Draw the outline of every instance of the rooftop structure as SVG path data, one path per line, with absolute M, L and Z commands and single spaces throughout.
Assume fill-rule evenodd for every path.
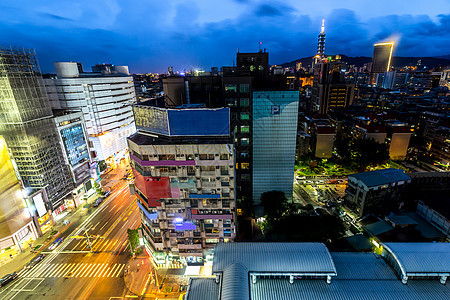
M 186 296 L 186 300 L 236 299 L 350 299 L 447 299 L 450 291 L 444 280 L 422 280 L 418 278 L 404 282 L 398 279 L 395 267 L 390 266 L 389 258 L 384 259 L 371 253 L 329 252 L 323 244 L 315 243 L 236 243 L 227 245 L 217 244 L 214 259 L 213 272 L 217 279 L 191 278 Z M 418 247 L 424 250 L 429 249 L 432 254 L 437 253 L 437 258 L 450 260 L 442 255 L 437 249 L 445 250 L 445 245 L 435 245 L 431 243 L 424 243 Z M 420 264 L 430 271 L 434 270 L 439 263 L 438 259 L 419 261 L 422 257 L 411 256 L 412 260 Z M 448 263 L 438 269 L 449 271 Z M 403 249 L 399 249 L 396 253 L 401 258 Z M 323 277 L 327 280 L 316 280 Z M 334 280 L 328 280 L 330 275 Z
M 381 186 L 400 181 L 407 181 L 412 179 L 409 176 L 405 174 L 403 170 L 399 169 L 387 168 L 389 169 L 383 169 L 349 175 L 354 178 L 367 187 Z

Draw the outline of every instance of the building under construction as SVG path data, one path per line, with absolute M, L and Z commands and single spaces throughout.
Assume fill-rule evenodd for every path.
M 64 159 L 62 150 L 59 142 L 55 124 L 52 120 L 53 115 L 51 110 L 34 50 L 26 49 L 0 48 L 0 133 L 4 138 L 8 145 L 17 165 L 21 177 L 26 188 L 37 189 L 45 188 L 47 194 L 50 201 L 49 209 L 55 212 L 64 202 L 64 197 L 71 193 L 74 186 L 69 167 Z

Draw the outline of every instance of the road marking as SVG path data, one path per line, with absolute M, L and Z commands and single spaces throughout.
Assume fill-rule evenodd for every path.
M 75 272 L 72 277 L 78 277 L 84 269 L 85 268 L 86 268 L 88 264 L 87 264 L 82 263 L 80 268 L 78 268 Z M 84 266 L 82 265 L 84 264 Z
M 100 275 L 105 269 L 106 268 L 108 267 L 108 264 L 103 264 L 97 271 L 93 277 L 101 277 Z
M 87 264 L 87 268 L 84 270 L 85 271 L 78 276 L 80 277 L 84 277 L 84 276 L 88 271 L 89 270 L 96 264 Z
M 137 221 L 138 220 L 136 220 L 135 220 L 130 227 L 132 230 L 134 225 Z
M 110 277 L 118 277 L 121 272 L 125 266 L 125 264 L 122 264 L 117 270 L 117 272 L 112 276 Z
M 130 210 L 130 212 L 128 214 L 128 216 L 132 213 L 134 209 Z
M 126 217 L 122 220 L 125 221 L 126 221 L 128 217 Z
M 110 266 L 109 272 L 107 277 L 111 277 L 111 276 L 115 271 L 116 268 L 120 266 L 117 264 L 116 264 L 114 265 L 111 267 Z
M 108 221 L 98 230 L 100 231 L 107 225 L 109 221 Z
M 61 270 L 61 271 L 56 274 L 55 273 L 55 277 L 58 277 L 63 276 L 63 275 L 68 273 L 68 270 L 72 268 L 73 264 L 67 264 L 67 266 Z

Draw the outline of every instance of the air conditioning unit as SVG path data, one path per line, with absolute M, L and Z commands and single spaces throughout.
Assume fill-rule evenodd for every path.
M 212 189 L 211 194 L 216 194 L 216 192 L 217 191 L 213 190 Z

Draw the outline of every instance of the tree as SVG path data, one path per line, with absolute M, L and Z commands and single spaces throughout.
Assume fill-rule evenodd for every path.
M 272 191 L 266 192 L 261 195 L 261 203 L 264 208 L 264 212 L 269 220 L 274 220 L 282 217 L 285 212 L 289 209 L 288 201 L 283 192 L 274 190 Z
M 137 229 L 128 229 L 127 231 L 129 243 L 130 243 L 130 247 L 132 252 L 135 252 L 137 245 L 138 247 L 139 241 L 139 234 Z
M 105 170 L 106 170 L 107 166 L 106 162 L 104 161 L 106 160 L 102 160 L 98 162 L 98 166 L 101 173 L 102 172 Z

